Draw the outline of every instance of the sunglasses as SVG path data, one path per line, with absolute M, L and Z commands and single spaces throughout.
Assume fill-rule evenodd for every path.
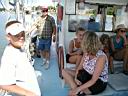
M 120 32 L 127 32 L 124 30 L 120 30 Z
M 41 11 L 43 12 L 48 12 L 48 9 L 44 10 Z

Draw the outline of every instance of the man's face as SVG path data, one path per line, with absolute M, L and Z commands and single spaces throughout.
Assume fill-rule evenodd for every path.
M 121 36 L 124 36 L 122 37 L 126 36 L 126 29 L 121 28 L 121 29 L 118 30 L 118 34 Z
M 16 35 L 11 35 L 10 33 L 7 35 L 12 46 L 13 46 L 17 48 L 21 48 L 23 46 L 25 39 L 25 32 L 23 31 L 18 34 Z
M 43 10 L 41 11 L 43 16 L 47 16 L 48 14 L 48 9 L 47 8 L 43 8 L 45 9 L 41 9 Z

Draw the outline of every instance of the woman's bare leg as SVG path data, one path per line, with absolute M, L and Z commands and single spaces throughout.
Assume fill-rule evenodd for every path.
M 76 88 L 77 86 L 77 85 L 74 80 L 75 75 L 75 71 L 67 69 L 63 69 L 62 71 L 62 75 L 65 80 L 69 85 L 71 88 L 72 89 Z

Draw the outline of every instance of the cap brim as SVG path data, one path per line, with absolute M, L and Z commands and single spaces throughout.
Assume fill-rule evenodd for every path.
M 118 31 L 116 30 L 122 29 L 126 29 L 124 30 L 128 31 L 128 28 L 118 28 L 113 31 L 116 32 Z
M 14 24 L 13 24 L 10 26 L 6 28 L 6 32 L 7 34 L 10 33 L 12 35 L 16 35 L 23 31 L 25 31 L 25 29 L 21 23 L 16 23 Z

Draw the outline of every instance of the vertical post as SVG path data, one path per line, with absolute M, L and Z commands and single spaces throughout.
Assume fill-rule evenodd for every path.
M 19 22 L 20 18 L 20 7 L 19 0 L 16 0 L 16 18 Z
M 25 17 L 24 4 L 24 0 L 21 0 L 22 9 L 21 7 L 22 15 L 22 21 L 25 28 Z

